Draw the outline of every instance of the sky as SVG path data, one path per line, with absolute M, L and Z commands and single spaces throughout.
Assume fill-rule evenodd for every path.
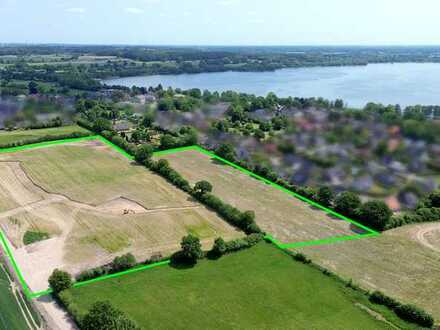
M 440 45 L 440 0 L 434 0 L 167 0 L 0 0 L 0 43 L 55 43 L 110 44 L 176 45 Z

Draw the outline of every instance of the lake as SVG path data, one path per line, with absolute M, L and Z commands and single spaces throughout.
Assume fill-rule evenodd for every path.
M 185 89 L 194 88 L 207 89 L 211 91 L 220 91 L 231 90 L 265 96 L 269 92 L 275 92 L 278 96 L 315 97 L 321 97 L 332 100 L 339 98 L 343 99 L 350 107 L 361 107 L 370 101 L 388 104 L 399 104 L 403 106 L 416 104 L 433 105 L 440 105 L 440 64 L 428 63 L 400 63 L 398 64 L 372 64 L 365 66 L 325 67 L 283 69 L 272 72 L 229 72 L 171 75 L 140 76 L 103 80 L 107 84 L 121 85 L 130 87 L 134 85 L 141 87 L 157 86 L 160 82 L 165 88 L 169 86 Z

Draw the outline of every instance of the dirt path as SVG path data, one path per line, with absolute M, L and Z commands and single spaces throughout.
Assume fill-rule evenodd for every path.
M 125 210 L 129 213 L 147 213 L 145 214 L 170 211 L 194 209 L 202 208 L 202 205 L 197 205 L 177 207 L 164 207 L 147 209 L 138 207 L 133 207 L 133 204 L 138 204 L 123 197 L 116 198 L 122 201 L 115 207 L 114 205 L 110 206 L 103 205 L 93 206 L 68 199 L 68 198 L 62 195 L 54 194 L 50 194 L 42 200 L 17 207 L 13 209 L 0 213 L 0 220 L 8 218 L 23 212 L 30 212 L 37 209 L 54 203 L 58 203 L 62 202 L 67 205 L 73 208 L 104 214 L 124 214 Z
M 78 330 L 74 322 L 63 308 L 59 306 L 53 298 L 49 295 L 38 298 L 37 303 L 43 308 L 44 312 L 45 319 L 48 325 L 48 329 L 53 330 Z
M 435 246 L 428 241 L 427 236 L 429 234 L 435 231 L 436 231 L 440 232 L 440 223 L 435 223 L 428 225 L 424 225 L 423 227 L 419 228 L 418 227 L 415 233 L 414 237 L 418 242 L 424 246 L 437 252 L 440 252 L 440 246 Z

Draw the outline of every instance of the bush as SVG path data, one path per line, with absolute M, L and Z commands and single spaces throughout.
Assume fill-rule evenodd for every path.
M 356 211 L 361 205 L 362 204 L 360 199 L 358 195 L 354 193 L 350 192 L 343 192 L 339 194 L 338 194 L 334 202 L 334 210 L 344 215 L 349 217 L 353 217 L 354 216 Z
M 193 190 L 195 194 L 203 195 L 204 194 L 210 192 L 212 192 L 213 187 L 212 184 L 207 181 L 203 180 L 196 183 Z
M 333 200 L 334 196 L 332 191 L 329 187 L 325 186 L 319 188 L 315 196 L 314 195 L 314 200 L 323 206 L 328 207 L 332 205 Z
M 392 298 L 387 296 L 381 292 L 379 291 L 375 291 L 370 295 L 369 300 L 372 302 L 376 304 L 384 305 L 392 309 L 396 308 L 399 304 L 397 301 Z
M 92 269 L 83 271 L 79 274 L 76 277 L 76 281 L 80 282 L 92 279 L 108 274 L 111 268 L 109 267 L 97 267 Z
M 213 209 L 228 222 L 233 225 L 243 230 L 246 234 L 259 233 L 263 232 L 256 224 L 254 220 L 255 214 L 251 211 L 247 211 L 243 213 L 236 208 L 230 205 L 225 203 L 215 196 L 209 193 L 206 193 L 202 195 L 195 195 L 196 198 L 204 204 Z
M 191 187 L 188 181 L 183 178 L 179 173 L 170 167 L 168 161 L 162 159 L 156 162 L 152 161 L 146 162 L 145 165 L 153 171 L 158 173 L 170 182 L 179 188 L 186 192 L 191 192 Z
M 415 323 L 422 326 L 430 328 L 434 325 L 434 320 L 432 316 L 427 313 L 423 310 L 415 306 L 411 305 L 400 305 L 395 308 L 396 314 L 401 318 L 409 322 Z
M 153 156 L 153 152 L 154 150 L 152 146 L 147 144 L 142 144 L 136 148 L 135 155 L 135 160 L 141 163 L 146 163 L 144 162 L 148 160 Z
M 211 251 L 210 251 L 213 256 L 220 257 L 226 253 L 227 251 L 227 247 L 226 242 L 223 240 L 224 239 L 220 237 L 216 239 L 212 248 Z
M 308 257 L 301 253 L 297 253 L 293 255 L 293 257 L 294 259 L 303 263 L 307 264 L 311 263 L 311 259 L 308 258 Z
M 265 238 L 263 234 L 254 233 L 242 238 L 226 242 L 221 238 L 217 239 L 211 251 L 214 255 L 214 256 L 218 256 L 248 248 L 253 246 L 260 242 Z
M 130 253 L 127 253 L 127 254 L 114 258 L 113 262 L 111 264 L 111 271 L 114 272 L 118 272 L 126 270 L 131 268 L 135 266 L 136 264 L 136 260 L 134 256 Z
M 55 269 L 52 274 L 49 278 L 49 283 L 50 287 L 56 295 L 72 286 L 72 279 L 70 274 L 66 272 L 62 271 L 58 269 Z

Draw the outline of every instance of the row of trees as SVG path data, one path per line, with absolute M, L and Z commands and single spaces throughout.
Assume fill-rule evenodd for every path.
M 224 239 L 220 237 L 216 239 L 210 251 L 206 253 L 203 250 L 199 238 L 190 234 L 182 238 L 181 245 L 181 250 L 172 256 L 172 262 L 177 263 L 196 264 L 198 260 L 207 256 L 211 258 L 219 258 L 226 254 L 249 248 L 264 240 L 264 235 L 255 233 L 246 236 L 246 237 L 229 241 L 224 241 Z

